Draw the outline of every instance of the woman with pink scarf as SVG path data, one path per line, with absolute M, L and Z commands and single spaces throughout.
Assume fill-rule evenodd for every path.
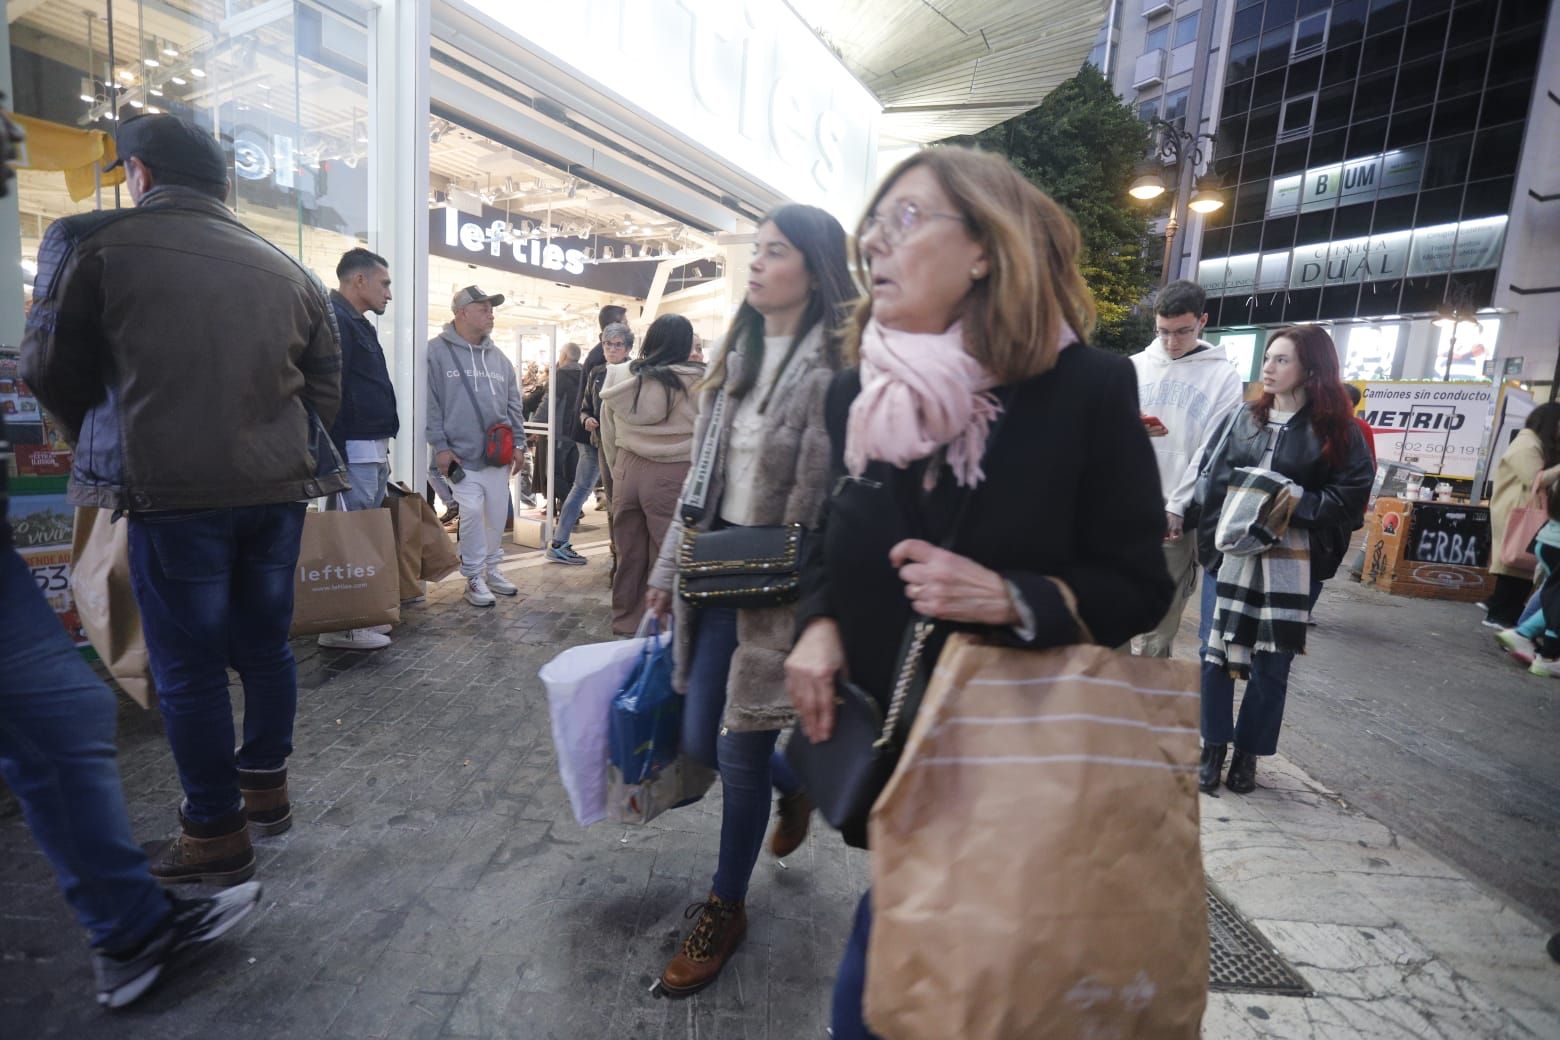
M 844 345 L 847 366 L 830 387 L 825 409 L 835 482 L 804 570 L 797 642 L 786 663 L 787 686 L 808 739 L 826 742 L 834 724 L 836 676 L 843 673 L 886 706 L 906 629 L 916 614 L 937 622 L 922 661 L 932 663 L 950 631 L 975 629 L 1018 646 L 1040 649 L 1077 642 L 1077 627 L 1052 577 L 1074 590 L 1079 614 L 1100 644 L 1114 647 L 1155 626 L 1173 593 L 1161 548 L 1165 526 L 1155 456 L 1140 422 L 1135 374 L 1128 360 L 1086 346 L 1094 321 L 1093 302 L 1078 270 L 1080 233 L 1062 210 L 1000 157 L 943 146 L 913 155 L 888 174 L 857 229 L 859 271 L 870 292 L 859 304 Z M 869 893 L 862 899 L 836 983 L 832 1020 L 835 1040 L 868 1039 L 861 1006 L 871 913 Z

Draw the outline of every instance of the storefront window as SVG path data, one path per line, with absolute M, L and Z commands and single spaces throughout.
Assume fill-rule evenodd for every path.
M 1356 326 L 1350 330 L 1346 344 L 1346 356 L 1343 369 L 1344 380 L 1382 380 L 1391 379 L 1398 350 L 1400 325 L 1382 325 L 1378 326 Z
M 1218 342 L 1225 350 L 1231 362 L 1243 380 L 1249 381 L 1255 378 L 1257 347 L 1261 333 L 1253 332 L 1241 332 L 1237 333 L 1224 333 L 1218 337 Z
M 1487 380 L 1492 374 L 1486 370 L 1495 357 L 1501 321 L 1498 317 L 1481 317 L 1475 322 L 1466 321 L 1457 323 L 1455 327 L 1438 327 L 1437 348 L 1435 370 L 1429 374 L 1429 378 L 1459 380 Z
M 68 214 L 132 205 L 127 192 L 87 157 L 101 154 L 101 142 L 123 121 L 142 114 L 173 113 L 210 129 L 232 156 L 230 205 L 248 226 L 331 282 L 339 253 L 367 240 L 367 34 L 362 25 L 302 3 L 169 4 L 150 0 L 45 0 L 9 25 L 16 112 L 49 129 L 55 148 L 34 152 L 18 180 L 23 271 L 35 261 L 40 238 L 53 221 Z

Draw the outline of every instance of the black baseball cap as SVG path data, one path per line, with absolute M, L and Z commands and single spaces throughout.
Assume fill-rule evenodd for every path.
M 457 292 L 452 299 L 452 311 L 458 311 L 463 307 L 471 303 L 488 302 L 495 307 L 501 305 L 505 299 L 504 294 L 486 294 L 475 285 L 465 287 Z
M 153 169 L 220 184 L 228 180 L 229 165 L 221 146 L 211 134 L 187 120 L 168 114 L 142 115 L 123 122 L 116 134 L 117 159 L 106 168 L 113 169 L 129 158 L 137 158 Z

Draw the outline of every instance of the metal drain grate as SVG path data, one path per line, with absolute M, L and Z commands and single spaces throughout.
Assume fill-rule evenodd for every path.
M 1212 990 L 1260 993 L 1293 996 L 1311 996 L 1309 985 L 1277 954 L 1270 943 L 1209 887 L 1207 891 L 1210 944 L 1210 986 Z

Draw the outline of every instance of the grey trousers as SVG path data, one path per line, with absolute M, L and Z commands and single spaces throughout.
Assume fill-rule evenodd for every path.
M 1196 590 L 1199 573 L 1196 556 L 1196 531 L 1188 530 L 1179 539 L 1165 542 L 1163 546 L 1167 568 L 1176 586 L 1174 597 L 1165 616 L 1152 631 L 1139 637 L 1139 652 L 1141 656 L 1170 658 L 1174 639 L 1179 629 L 1186 604 Z

